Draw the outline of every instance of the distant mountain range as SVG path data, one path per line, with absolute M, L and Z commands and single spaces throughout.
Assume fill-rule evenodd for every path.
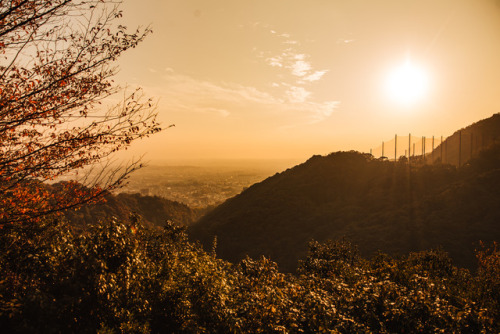
M 298 259 L 304 257 L 309 240 L 339 239 L 345 237 L 357 244 L 362 254 L 368 256 L 380 250 L 394 255 L 437 247 L 449 252 L 458 266 L 473 267 L 475 262 L 473 251 L 481 240 L 487 242 L 500 240 L 500 115 L 496 114 L 455 133 L 444 141 L 443 152 L 439 146 L 434 150 L 434 164 L 422 162 L 409 164 L 404 159 L 397 162 L 376 159 L 370 155 L 356 152 L 338 152 L 325 156 L 314 156 L 305 162 L 254 185 L 224 203 L 189 227 L 189 237 L 199 240 L 209 248 L 217 236 L 217 255 L 231 261 L 237 261 L 248 255 L 254 257 L 265 255 L 277 262 L 283 271 L 294 271 Z

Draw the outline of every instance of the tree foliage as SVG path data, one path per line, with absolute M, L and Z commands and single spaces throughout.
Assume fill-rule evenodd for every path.
M 182 226 L 187 226 L 191 224 L 199 217 L 199 213 L 193 210 L 186 205 L 181 203 L 156 196 L 143 196 L 136 193 L 132 194 L 122 193 L 116 195 L 109 193 L 104 196 L 104 201 L 90 205 L 86 205 L 76 210 L 68 210 L 64 212 L 64 217 L 74 226 L 78 226 L 84 229 L 86 225 L 91 224 L 97 220 L 108 220 L 112 219 L 125 220 L 132 214 L 140 215 L 146 225 L 151 225 L 162 226 L 166 220 L 173 221 Z
M 497 319 L 500 315 L 498 292 L 498 249 L 485 247 L 478 252 L 481 270 L 476 274 L 454 267 L 446 253 L 436 250 L 414 253 L 406 257 L 394 258 L 380 253 L 372 259 L 362 259 L 352 244 L 345 240 L 310 243 L 310 250 L 296 275 L 280 273 L 275 263 L 264 257 L 257 259 L 246 258 L 236 265 L 217 259 L 214 254 L 204 252 L 200 246 L 188 242 L 184 228 L 169 223 L 162 229 L 145 227 L 136 216 L 128 222 L 107 221 L 94 224 L 81 234 L 74 233 L 69 226 L 60 222 L 9 225 L 0 232 L 0 328 L 9 333 L 31 332 L 170 333 L 480 333 L 494 333 L 500 330 Z
M 103 182 L 104 178 L 89 180 L 90 188 L 84 188 L 76 183 L 67 183 L 63 192 L 54 193 L 48 190 L 39 181 L 46 181 L 99 161 L 117 151 L 125 148 L 134 140 L 159 131 L 159 127 L 151 100 L 145 100 L 139 90 L 125 95 L 121 102 L 111 107 L 101 105 L 102 101 L 121 90 L 111 79 L 118 69 L 112 64 L 123 52 L 136 46 L 150 32 L 149 28 L 130 32 L 118 22 L 122 14 L 114 0 L 99 0 L 79 1 L 65 0 L 8 0 L 0 2 L 0 192 L 0 220 L 1 224 L 30 220 L 93 200 L 101 195 L 103 191 L 117 186 L 126 174 L 138 166 L 133 164 L 123 172 Z M 66 196 L 68 191 L 76 196 Z M 93 187 L 100 183 L 102 187 Z

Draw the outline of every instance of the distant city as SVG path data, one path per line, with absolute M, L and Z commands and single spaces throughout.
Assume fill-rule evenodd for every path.
M 292 167 L 298 162 L 289 160 L 253 160 L 249 161 L 215 161 L 208 163 L 199 163 L 199 165 L 166 165 L 156 164 L 145 167 L 133 173 L 125 186 L 119 189 L 119 192 L 132 193 L 139 193 L 143 195 L 158 196 L 186 204 L 192 208 L 205 208 L 217 205 L 240 193 L 246 188 L 288 168 Z

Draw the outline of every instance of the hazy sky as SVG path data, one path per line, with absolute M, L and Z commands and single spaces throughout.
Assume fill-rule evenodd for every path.
M 500 3 L 493 0 L 233 0 L 125 0 L 122 7 L 126 24 L 129 28 L 150 24 L 154 32 L 137 48 L 124 55 L 119 62 L 121 68 L 117 82 L 143 87 L 147 94 L 160 100 L 158 109 L 163 125 L 173 124 L 177 126 L 133 145 L 131 152 L 138 154 L 147 153 L 147 159 L 252 158 L 307 158 L 314 154 L 327 154 L 334 151 L 353 149 L 366 152 L 398 134 L 406 135 L 410 132 L 416 136 L 449 136 L 456 130 L 500 111 Z M 392 72 L 407 63 L 426 79 L 423 95 L 408 103 L 397 102 L 387 91 L 387 81 Z

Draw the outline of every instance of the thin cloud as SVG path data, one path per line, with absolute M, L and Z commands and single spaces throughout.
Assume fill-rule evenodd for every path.
M 310 82 L 312 82 L 320 80 L 323 76 L 325 74 L 329 71 L 327 70 L 324 70 L 320 71 L 315 71 L 315 72 L 304 77 L 303 80 Z
M 338 39 L 336 43 L 339 44 L 348 44 L 352 43 L 356 41 L 355 39 Z
M 291 35 L 287 33 L 280 33 L 266 26 L 265 30 L 274 38 L 282 40 L 282 44 L 287 46 L 278 52 L 269 50 L 262 51 L 255 49 L 254 50 L 258 58 L 264 59 L 265 63 L 270 66 L 279 70 L 278 78 L 280 78 L 281 84 L 279 85 L 272 81 L 269 85 L 275 88 L 283 88 L 282 93 L 285 100 L 293 104 L 299 104 L 312 103 L 313 94 L 308 88 L 312 83 L 320 81 L 329 70 L 323 69 L 319 70 L 314 68 L 309 55 L 299 51 L 299 42 L 293 39 Z M 336 102 L 316 102 L 313 107 L 318 107 L 319 118 L 329 116 L 337 106 Z M 300 108 L 307 109 L 312 107 L 312 105 L 302 106 Z M 265 27 L 260 22 L 258 26 Z
M 339 107 L 340 103 L 340 101 L 328 101 L 319 105 L 318 114 L 317 112 L 318 121 L 328 117 Z
M 295 61 L 290 67 L 294 76 L 302 77 L 306 75 L 312 69 L 311 64 L 303 60 L 297 60 L 299 61 Z
M 175 72 L 170 69 L 164 72 L 163 81 L 160 85 L 152 87 L 144 87 L 145 91 L 149 94 L 160 98 L 159 109 L 165 110 L 166 116 L 171 112 L 194 113 L 217 117 L 222 117 L 243 122 L 248 119 L 268 121 L 272 119 L 274 124 L 285 124 L 290 125 L 317 122 L 329 117 L 338 104 L 337 102 L 317 102 L 311 101 L 312 93 L 300 86 L 274 82 L 273 86 L 278 89 L 273 94 L 259 90 L 255 87 L 232 83 L 218 83 L 197 79 L 187 75 Z
M 271 57 L 266 59 L 266 61 L 270 66 L 275 67 L 283 67 L 283 59 L 279 56 L 275 56 L 277 57 Z
M 296 87 L 295 86 L 291 87 L 286 91 L 286 95 L 287 95 L 289 101 L 293 103 L 301 103 L 306 102 L 306 101 L 311 94 L 310 92 L 306 90 L 302 87 Z

